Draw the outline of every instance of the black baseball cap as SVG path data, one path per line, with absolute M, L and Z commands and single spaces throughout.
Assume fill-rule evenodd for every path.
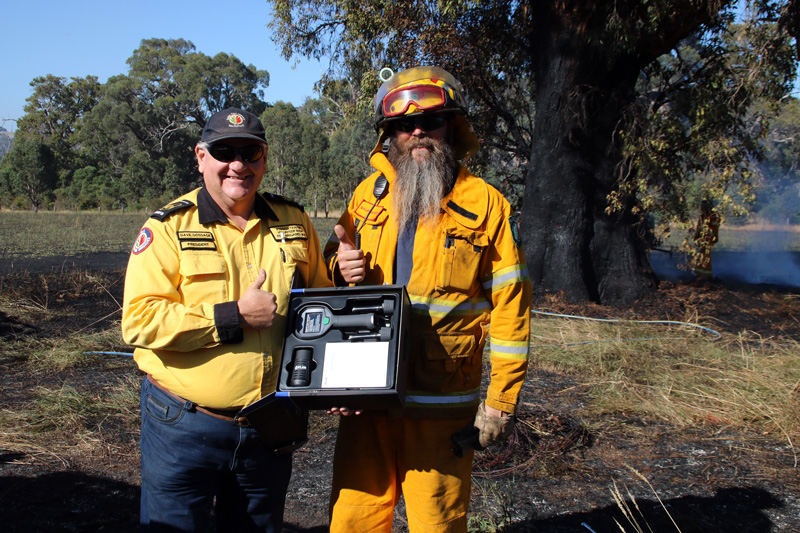
M 231 107 L 218 112 L 211 116 L 203 130 L 200 141 L 210 143 L 226 139 L 238 138 L 251 139 L 262 143 L 266 143 L 265 132 L 264 126 L 256 115 L 242 109 L 234 107 Z

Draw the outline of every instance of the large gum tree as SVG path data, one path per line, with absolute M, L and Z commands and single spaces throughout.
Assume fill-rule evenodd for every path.
M 748 167 L 757 157 L 758 139 L 765 123 L 747 116 L 756 98 L 777 99 L 790 89 L 794 71 L 794 52 L 790 45 L 797 28 L 797 1 L 651 0 L 440 0 L 395 2 L 391 0 L 272 0 L 274 33 L 287 58 L 295 54 L 330 58 L 332 75 L 361 81 L 365 104 L 377 86 L 373 72 L 386 65 L 398 68 L 433 62 L 449 70 L 467 87 L 473 112 L 471 119 L 483 141 L 482 158 L 467 164 L 498 175 L 506 193 L 513 188 L 515 172 L 524 188 L 521 231 L 535 293 L 562 292 L 571 300 L 626 305 L 647 294 L 655 286 L 647 255 L 651 229 L 645 215 L 661 205 L 680 218 L 688 217 L 687 191 L 694 188 L 726 205 L 746 198 L 752 177 Z M 745 13 L 751 18 L 736 26 L 733 15 Z

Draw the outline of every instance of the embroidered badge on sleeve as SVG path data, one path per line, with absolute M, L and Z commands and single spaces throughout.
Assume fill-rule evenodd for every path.
M 144 251 L 150 245 L 153 240 L 153 236 L 152 231 L 148 228 L 144 226 L 139 233 L 135 241 L 132 250 L 133 255 L 137 255 Z

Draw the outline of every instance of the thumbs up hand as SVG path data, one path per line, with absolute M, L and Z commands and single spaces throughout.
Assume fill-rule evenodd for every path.
M 339 240 L 339 245 L 337 254 L 339 270 L 344 280 L 348 283 L 358 283 L 364 279 L 365 275 L 365 259 L 363 251 L 355 247 L 355 246 L 348 236 L 343 226 L 336 224 L 334 231 Z
M 259 273 L 255 281 L 247 288 L 242 296 L 237 303 L 240 326 L 256 329 L 265 329 L 271 327 L 277 310 L 277 300 L 275 294 L 260 289 L 266 280 L 266 273 L 264 269 L 260 269 Z

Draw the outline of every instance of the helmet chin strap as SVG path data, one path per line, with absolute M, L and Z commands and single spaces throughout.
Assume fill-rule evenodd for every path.
M 382 144 L 382 145 L 381 149 L 382 153 L 387 154 L 390 148 L 391 140 L 391 138 L 387 137 Z

